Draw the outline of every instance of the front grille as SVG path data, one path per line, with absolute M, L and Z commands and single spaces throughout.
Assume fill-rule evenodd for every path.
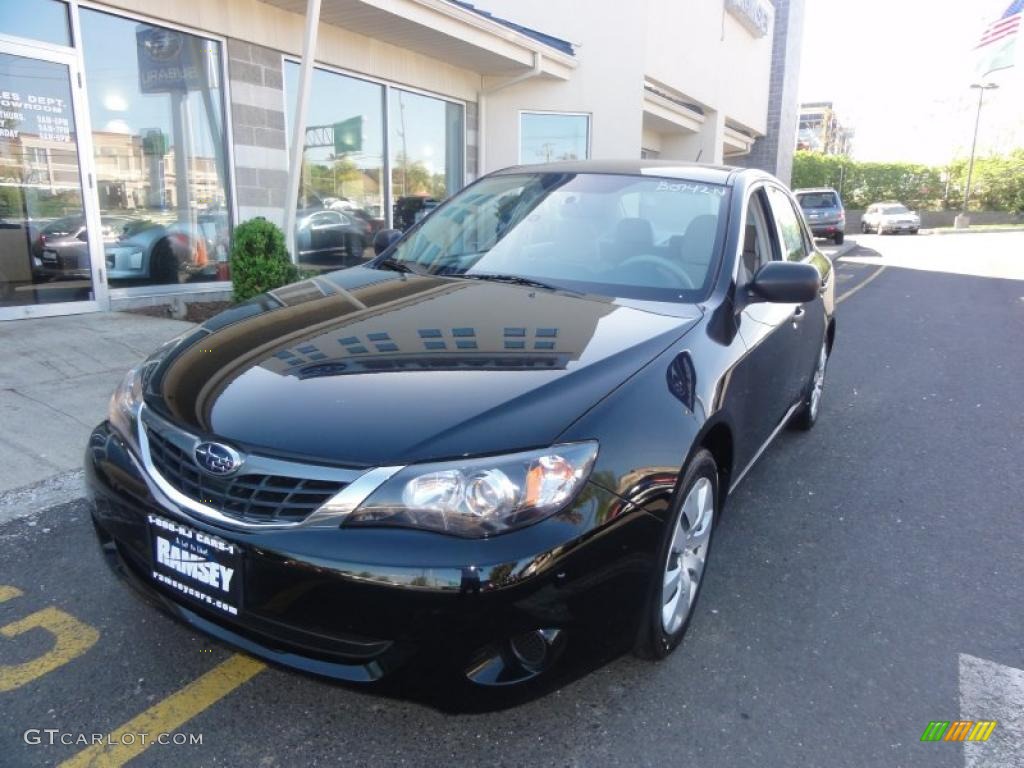
M 187 453 L 152 429 L 146 428 L 152 464 L 168 483 L 181 493 L 228 516 L 247 522 L 300 522 L 346 486 L 346 482 L 262 474 L 244 474 L 224 478 L 214 477 L 201 471 Z

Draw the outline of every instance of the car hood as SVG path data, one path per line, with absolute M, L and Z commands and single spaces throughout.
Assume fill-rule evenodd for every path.
M 571 423 L 695 324 L 701 312 L 692 305 L 672 305 L 665 314 L 606 298 L 474 280 L 408 275 L 357 267 L 288 286 L 226 311 L 158 352 L 145 384 L 146 405 L 186 429 L 233 443 L 244 449 L 355 466 L 397 464 L 470 454 L 486 454 L 551 444 Z

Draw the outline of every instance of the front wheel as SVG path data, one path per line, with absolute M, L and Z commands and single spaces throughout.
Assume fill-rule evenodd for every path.
M 711 454 L 702 448 L 689 462 L 671 513 L 668 518 L 657 568 L 653 577 L 634 651 L 639 657 L 657 660 L 665 658 L 678 646 L 687 630 L 699 595 L 715 521 L 719 491 L 717 466 Z
M 869 232 L 869 228 L 867 223 L 863 222 L 861 222 L 860 226 L 861 232 L 862 234 L 866 234 Z
M 818 418 L 825 380 L 828 358 L 828 343 L 827 338 L 822 344 L 809 385 L 805 400 L 791 422 L 793 427 L 804 431 L 809 430 L 814 426 Z

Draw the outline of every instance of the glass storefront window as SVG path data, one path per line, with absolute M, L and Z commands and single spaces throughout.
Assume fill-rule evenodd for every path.
M 228 143 L 225 134 L 220 43 L 201 37 L 84 8 L 80 12 L 85 68 L 92 125 L 98 200 L 104 225 L 103 234 L 107 276 L 111 287 L 227 280 L 231 221 L 226 176 Z
M 89 242 L 86 235 L 75 117 L 73 113 L 70 70 L 65 64 L 0 53 L 0 307 L 93 299 Z
M 296 244 L 300 264 L 307 269 L 327 271 L 359 263 L 372 256 L 372 237 L 384 224 L 383 86 L 322 69 L 314 69 L 306 118 L 306 133 L 296 226 Z M 288 105 L 286 117 L 290 132 L 298 94 L 299 64 L 286 62 L 285 83 Z
M 67 3 L 57 0 L 0 0 L 0 33 L 65 46 L 71 45 Z
M 579 114 L 533 113 L 524 111 L 521 115 L 520 136 L 520 162 L 526 164 L 585 159 L 589 158 L 589 115 Z
M 403 230 L 409 228 L 445 198 L 461 189 L 464 184 L 464 109 L 462 105 L 392 87 L 390 94 L 389 117 L 389 146 L 394 227 Z

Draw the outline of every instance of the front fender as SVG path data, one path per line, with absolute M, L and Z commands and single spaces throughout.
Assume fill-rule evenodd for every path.
M 661 509 L 674 490 L 685 462 L 702 431 L 704 410 L 698 390 L 697 375 L 690 352 L 683 346 L 677 344 L 659 356 L 588 411 L 559 436 L 558 441 L 597 439 L 601 448 L 590 480 L 628 502 L 652 509 Z

